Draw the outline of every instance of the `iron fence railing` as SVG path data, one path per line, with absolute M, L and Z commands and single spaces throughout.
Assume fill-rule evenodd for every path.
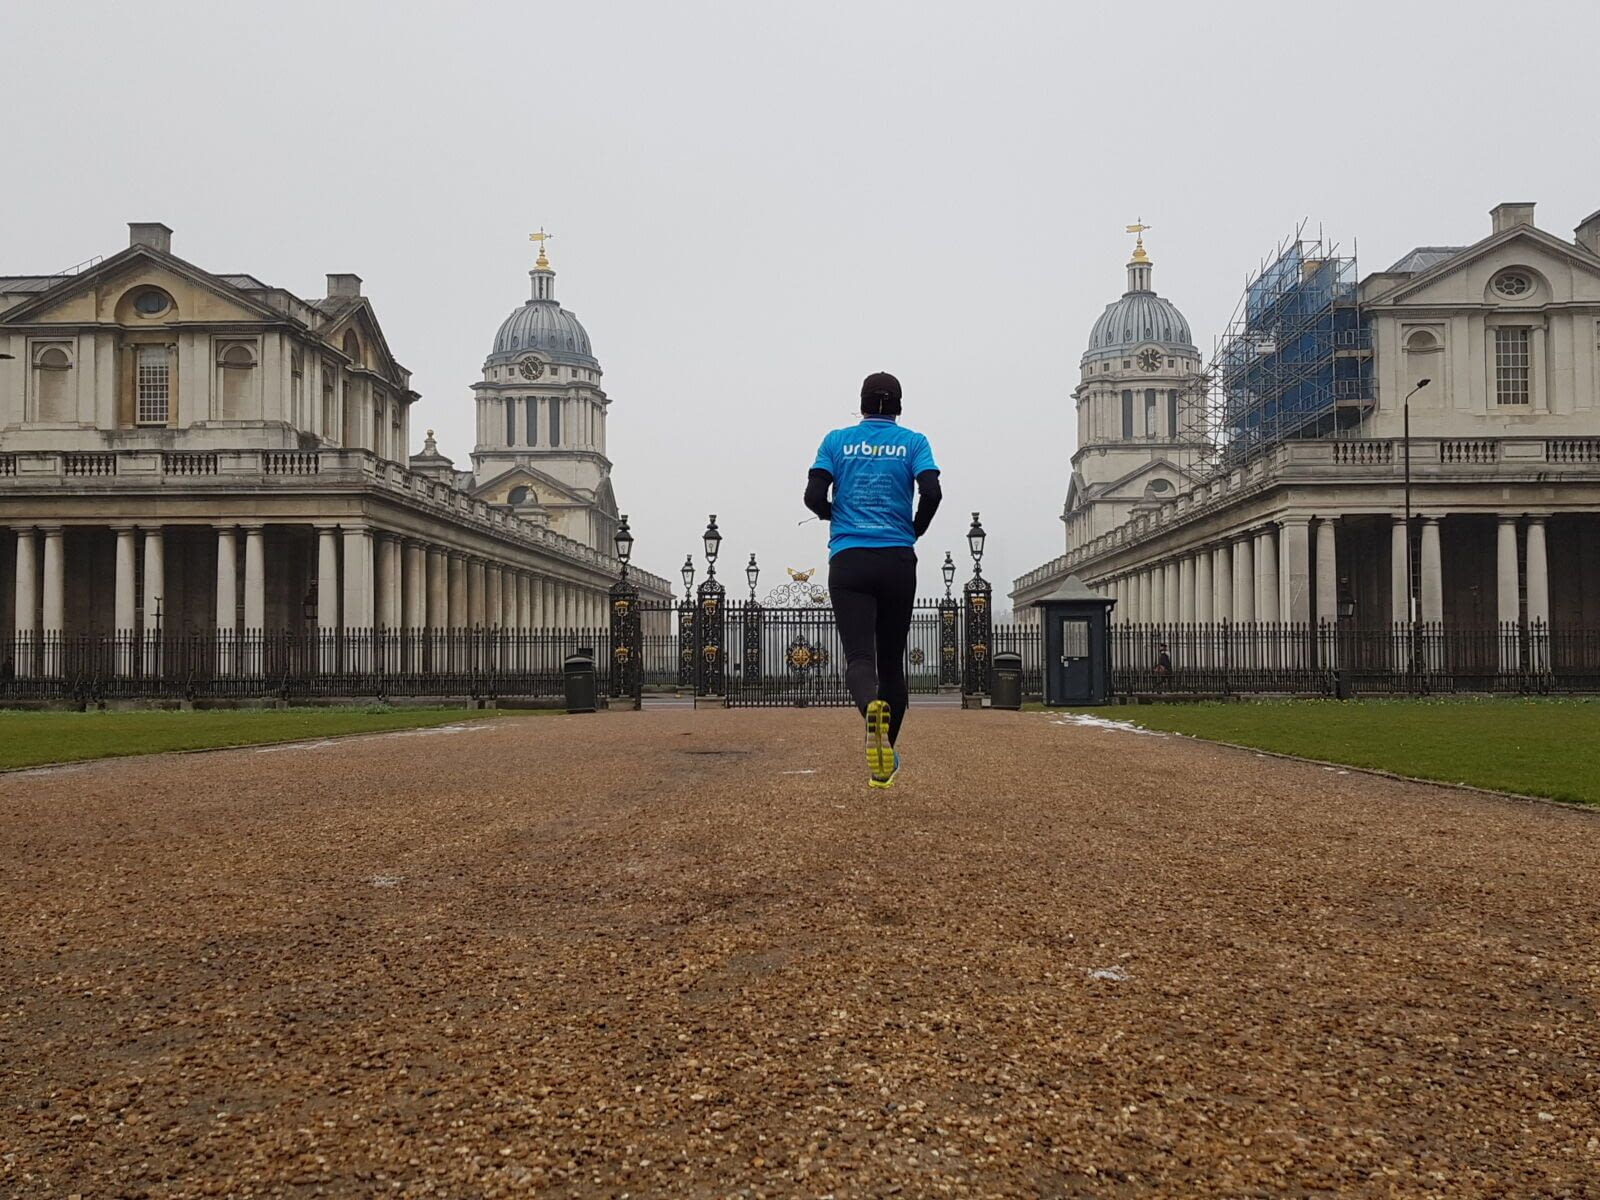
M 1119 694 L 1275 694 L 1298 695 L 1592 692 L 1600 689 L 1600 630 L 1545 625 L 1542 621 L 1463 629 L 1432 621 L 1362 629 L 1342 623 L 1221 622 L 1202 624 L 1118 624 L 1112 630 L 1113 691 Z
M 601 684 L 606 682 L 611 659 L 608 629 L 380 629 L 301 632 L 275 631 L 83 635 L 28 633 L 0 637 L 0 701 L 141 698 L 209 699 L 438 696 L 445 697 L 555 697 L 563 694 L 563 665 L 568 656 L 583 650 L 592 651 Z

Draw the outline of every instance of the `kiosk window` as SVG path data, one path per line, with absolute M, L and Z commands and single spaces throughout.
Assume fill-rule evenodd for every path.
M 1089 657 L 1089 631 L 1090 621 L 1070 618 L 1062 621 L 1062 657 L 1068 659 L 1083 659 Z

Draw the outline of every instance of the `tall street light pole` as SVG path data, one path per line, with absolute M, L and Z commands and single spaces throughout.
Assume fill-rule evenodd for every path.
M 1417 600 L 1415 595 L 1412 542 L 1412 494 L 1409 402 L 1412 396 L 1430 384 L 1431 378 L 1423 378 L 1407 393 L 1403 403 L 1404 506 L 1405 510 L 1405 558 L 1407 607 L 1409 638 L 1407 672 L 1416 670 Z

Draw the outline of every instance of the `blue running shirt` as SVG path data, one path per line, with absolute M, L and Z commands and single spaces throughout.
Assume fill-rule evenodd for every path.
M 938 470 L 927 437 L 885 418 L 864 418 L 858 425 L 829 432 L 822 441 L 813 469 L 829 471 L 834 480 L 829 557 L 845 549 L 914 546 L 916 539 L 913 526 L 914 477 L 925 471 Z

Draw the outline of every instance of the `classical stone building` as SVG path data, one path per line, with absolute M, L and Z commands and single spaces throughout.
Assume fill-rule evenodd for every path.
M 20 634 L 396 628 L 600 626 L 606 621 L 606 591 L 619 573 L 609 540 L 614 514 L 600 420 L 569 453 L 594 469 L 543 495 L 497 493 L 486 459 L 484 481 L 457 472 L 429 438 L 423 454 L 408 459 L 411 405 L 417 398 L 354 274 L 329 274 L 325 298 L 307 300 L 245 274 L 213 274 L 172 254 L 171 231 L 161 224 L 133 224 L 127 249 L 65 275 L 0 277 L 0 526 L 12 532 L 0 541 L 0 627 Z M 586 339 L 565 357 L 531 339 L 530 352 L 593 372 L 582 395 L 599 415 L 605 401 Z M 667 581 L 635 571 L 646 597 L 669 598 Z M 533 463 L 503 466 L 538 479 Z
M 1149 362 L 1178 357 L 1189 337 L 1155 337 L 1156 322 L 1103 348 L 1092 341 L 1079 390 L 1080 446 L 1068 495 L 1066 553 L 1016 580 L 1011 596 L 1019 614 L 1073 573 L 1116 599 L 1121 622 L 1326 621 L 1371 628 L 1409 620 L 1408 597 L 1422 620 L 1465 629 L 1540 622 L 1555 626 L 1600 626 L 1600 213 L 1585 219 L 1571 241 L 1536 227 L 1533 204 L 1498 205 L 1487 236 L 1471 246 L 1426 246 L 1357 283 L 1351 261 L 1297 241 L 1251 285 L 1242 319 L 1208 373 L 1209 401 L 1193 388 L 1189 408 L 1214 418 L 1180 430 L 1165 463 L 1150 438 L 1147 409 L 1103 363 L 1138 363 L 1139 341 L 1149 342 Z M 1410 554 L 1405 521 L 1404 466 L 1408 441 L 1413 474 Z M 1135 287 L 1106 313 L 1156 309 Z M 1097 516 L 1095 487 L 1108 475 L 1119 491 Z M 1102 459 L 1117 464 L 1093 478 L 1086 466 Z M 1403 437 L 1408 397 L 1411 437 Z

